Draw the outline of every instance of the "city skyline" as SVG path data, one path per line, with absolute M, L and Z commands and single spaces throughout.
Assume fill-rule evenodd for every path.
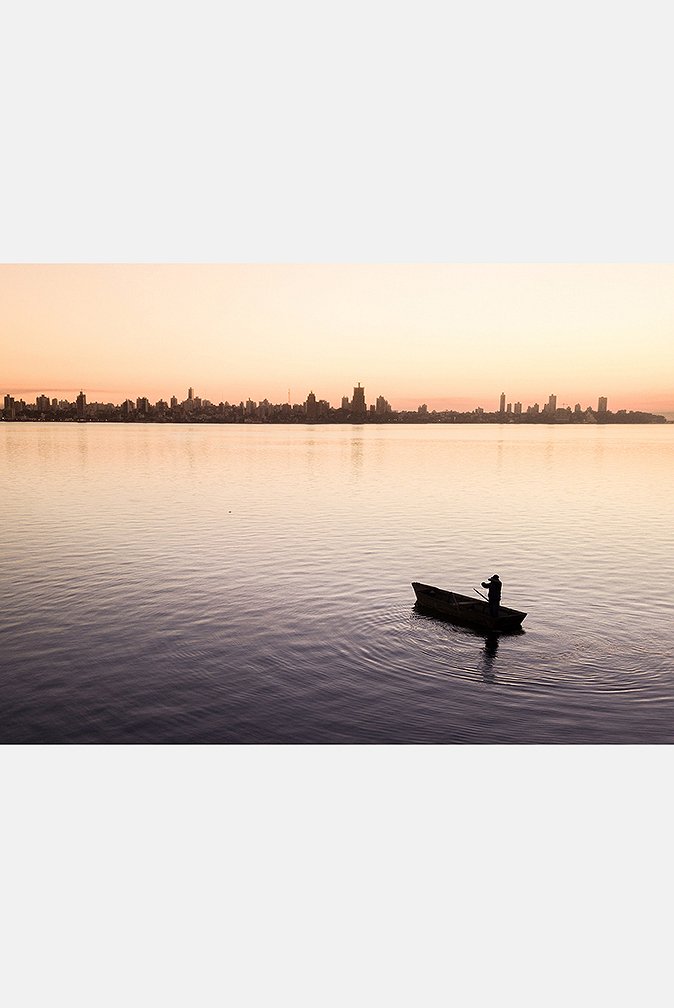
M 608 411 L 609 396 L 594 395 L 590 402 L 579 397 L 569 396 L 573 403 L 552 393 L 547 396 L 539 395 L 533 403 L 509 398 L 502 392 L 498 397 L 492 396 L 483 402 L 475 402 L 468 397 L 459 395 L 441 397 L 441 403 L 474 403 L 460 408 L 451 404 L 438 407 L 429 404 L 437 401 L 431 397 L 421 398 L 400 406 L 391 401 L 391 407 L 403 411 L 415 410 L 422 405 L 441 411 L 470 412 L 478 410 L 490 413 L 518 413 L 517 406 L 526 411 L 527 407 L 538 406 L 542 411 L 552 398 L 562 408 L 574 408 L 580 405 L 584 410 L 589 408 L 599 412 Z M 121 395 L 117 399 L 91 398 L 92 394 L 98 396 L 115 390 L 105 389 L 85 389 L 75 386 L 67 388 L 55 389 L 40 387 L 27 389 L 6 387 L 1 394 L 25 400 L 29 404 L 40 405 L 40 399 L 46 399 L 51 407 L 57 402 L 75 402 L 78 394 L 84 393 L 89 398 L 89 402 L 105 402 L 120 406 L 127 400 L 136 400 L 140 396 L 135 392 Z M 174 398 L 180 405 L 192 399 L 209 402 L 216 405 L 221 402 L 234 404 L 254 399 L 251 393 L 242 398 L 217 396 L 213 399 L 194 393 L 194 386 L 190 386 L 184 399 L 174 393 L 161 395 L 156 400 L 148 396 L 141 396 L 154 404 L 164 401 L 170 403 Z M 316 396 L 313 386 L 301 397 L 292 396 L 290 388 L 286 397 L 278 402 L 305 403 L 307 396 Z M 256 393 L 255 402 L 271 401 L 268 396 L 260 396 Z M 637 403 L 629 408 L 636 411 L 647 408 L 641 404 Z M 383 393 L 377 392 L 369 405 L 374 403 Z M 321 396 L 320 399 L 337 408 L 331 400 Z M 629 409 L 619 402 L 615 409 Z M 345 395 L 338 395 L 336 399 L 343 402 Z M 68 400 L 66 393 L 74 397 Z M 498 403 L 493 405 L 497 397 Z
M 265 398 L 258 401 L 250 398 L 233 403 L 222 399 L 217 403 L 200 396 L 191 385 L 184 400 L 174 396 L 153 402 L 146 396 L 127 397 L 120 403 L 87 401 L 87 394 L 81 389 L 74 402 L 42 394 L 36 395 L 34 403 L 5 394 L 0 419 L 7 421 L 28 420 L 70 420 L 184 422 L 202 421 L 232 423 L 246 422 L 301 423 L 324 422 L 340 423 L 377 422 L 437 422 L 488 423 L 501 422 L 602 423 L 641 423 L 666 422 L 667 416 L 648 411 L 608 410 L 608 396 L 597 396 L 597 406 L 575 403 L 573 409 L 567 403 L 558 404 L 558 396 L 552 392 L 544 404 L 507 401 L 506 392 L 500 392 L 498 408 L 491 409 L 478 405 L 468 411 L 449 410 L 435 411 L 422 402 L 413 410 L 398 410 L 380 393 L 368 403 L 365 388 L 358 382 L 351 397 L 343 395 L 339 406 L 333 406 L 327 399 L 318 399 L 311 389 L 303 401 L 292 403 L 289 394 L 287 402 L 275 403 Z
M 2 381 L 5 391 L 15 396 L 76 394 L 82 388 L 105 402 L 141 393 L 156 401 L 192 383 L 209 400 L 243 401 L 263 395 L 275 403 L 306 396 L 307 391 L 337 403 L 357 374 L 385 393 L 393 407 L 468 410 L 491 405 L 494 387 L 507 388 L 510 402 L 533 402 L 554 386 L 560 404 L 595 403 L 598 394 L 607 393 L 615 409 L 641 409 L 665 414 L 674 412 L 674 298 L 674 266 L 666 265 L 159 265 L 54 265 L 0 265 L 0 330 L 3 334 Z
M 195 393 L 194 386 L 189 386 L 186 397 L 180 400 L 175 394 L 168 397 L 162 397 L 153 404 L 147 396 L 135 396 L 136 401 L 156 405 L 164 403 L 174 407 L 179 405 L 186 406 L 193 403 L 199 405 L 203 402 L 209 405 L 218 405 L 205 397 Z M 380 402 L 385 402 L 387 407 L 392 406 L 381 394 L 377 394 L 372 402 L 367 404 L 366 389 L 359 381 L 353 391 L 353 398 L 351 402 L 346 395 L 341 396 L 341 407 L 344 408 L 352 402 L 358 412 L 367 410 L 369 406 L 375 407 Z M 74 401 L 59 398 L 44 391 L 39 392 L 35 397 L 34 403 L 39 408 L 46 409 L 55 408 L 59 405 L 75 404 L 80 405 L 87 404 L 87 393 L 81 388 Z M 524 403 L 508 401 L 505 392 L 501 392 L 499 398 L 499 406 L 493 410 L 478 402 L 469 412 L 508 413 L 520 414 L 524 407 Z M 542 405 L 537 402 L 528 404 L 526 408 L 535 412 L 554 412 L 557 407 L 558 396 L 552 392 Z M 597 406 L 593 408 L 591 402 L 584 406 L 578 401 L 573 408 L 594 409 L 597 413 L 608 412 L 608 397 L 599 395 L 597 399 Z M 311 388 L 305 398 L 298 400 L 295 404 L 317 402 L 315 392 Z M 127 402 L 132 402 L 134 397 L 127 396 L 111 405 L 120 406 Z M 249 395 L 245 400 L 239 400 L 240 405 L 254 400 Z M 229 400 L 221 397 L 218 403 L 230 405 Z M 5 405 L 8 397 L 12 398 L 12 389 L 5 393 Z M 332 403 L 324 398 L 319 400 L 332 408 Z M 266 396 L 253 402 L 270 402 Z M 417 408 L 428 407 L 428 403 L 418 403 Z M 287 402 L 291 405 L 291 397 L 289 388 Z M 560 407 L 567 408 L 569 404 L 561 402 Z M 90 399 L 90 404 L 99 401 Z

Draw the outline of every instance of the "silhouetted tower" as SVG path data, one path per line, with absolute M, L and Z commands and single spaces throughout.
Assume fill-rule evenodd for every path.
M 305 403 L 305 409 L 307 420 L 315 420 L 317 415 L 317 406 L 315 394 L 311 390 Z
M 552 415 L 556 414 L 557 404 L 557 397 L 554 393 L 549 396 L 548 407 L 548 412 Z
M 607 412 L 607 397 L 599 397 L 598 402 L 598 414 L 602 414 Z
M 194 390 L 191 386 L 188 391 L 188 400 L 192 401 L 194 398 Z
M 78 418 L 84 418 L 85 413 L 86 401 L 86 396 L 81 390 L 76 400 L 77 414 Z
M 365 389 L 359 383 L 354 389 L 351 407 L 352 415 L 354 417 L 365 417 L 367 410 L 365 399 Z
M 499 412 L 504 414 L 506 406 L 506 397 L 505 392 L 502 392 L 500 398 L 500 403 Z

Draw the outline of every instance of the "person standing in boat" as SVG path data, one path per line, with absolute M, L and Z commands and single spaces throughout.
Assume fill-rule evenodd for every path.
M 495 574 L 486 581 L 481 583 L 483 587 L 488 589 L 489 612 L 492 618 L 498 617 L 502 588 L 502 583 L 498 574 Z

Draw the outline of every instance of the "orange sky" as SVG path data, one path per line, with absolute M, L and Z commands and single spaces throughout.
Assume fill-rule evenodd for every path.
M 0 265 L 0 391 L 32 399 L 41 392 L 68 398 L 82 387 L 91 400 L 120 402 L 124 397 L 185 398 L 188 386 L 212 401 L 268 398 L 272 402 L 303 401 L 310 389 L 336 406 L 360 380 L 370 403 L 381 393 L 398 408 L 414 408 L 423 401 L 431 408 L 496 408 L 501 390 L 513 401 L 544 403 L 553 391 L 560 405 L 595 405 L 598 395 L 608 395 L 610 409 L 640 408 L 663 412 L 674 411 L 674 265 L 255 265 Z

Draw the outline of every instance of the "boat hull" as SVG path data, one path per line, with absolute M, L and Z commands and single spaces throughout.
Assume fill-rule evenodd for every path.
M 418 582 L 412 582 L 419 608 L 455 623 L 478 628 L 493 632 L 504 632 L 519 630 L 527 613 L 501 606 L 497 617 L 491 617 L 488 603 L 479 599 L 475 599 Z

